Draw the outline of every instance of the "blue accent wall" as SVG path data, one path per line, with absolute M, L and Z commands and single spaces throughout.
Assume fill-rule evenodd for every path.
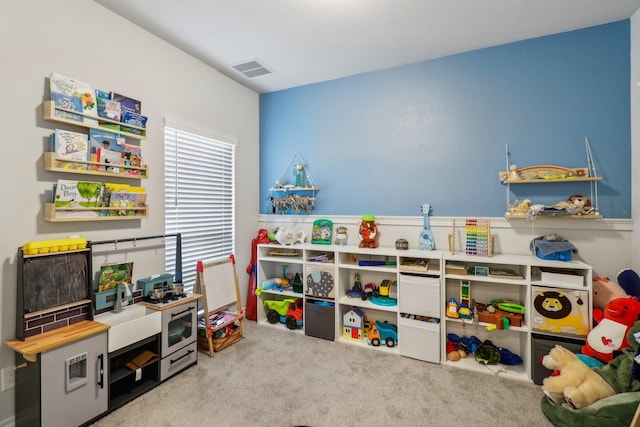
M 587 167 L 584 137 L 589 137 L 597 174 L 604 177 L 598 186 L 599 211 L 608 218 L 631 218 L 630 20 L 624 21 L 483 49 L 418 63 L 260 95 L 260 213 L 270 213 L 269 189 L 278 178 L 297 149 L 303 157 L 320 190 L 312 215 L 421 215 L 420 204 L 429 203 L 435 216 L 503 216 L 505 211 L 506 189 L 499 181 L 497 172 L 506 170 L 505 148 L 508 143 L 511 163 L 523 167 L 548 164 L 569 167 Z M 511 185 L 511 198 L 530 198 L 533 203 L 554 204 L 574 194 L 590 195 L 590 183 Z M 296 182 L 292 169 L 285 174 L 289 183 Z

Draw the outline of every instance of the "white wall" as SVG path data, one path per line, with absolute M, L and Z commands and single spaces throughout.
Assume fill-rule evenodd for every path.
M 258 210 L 258 153 L 259 149 L 258 120 L 258 95 L 92 1 L 80 0 L 10 0 L 3 3 L 0 18 L 0 118 L 0 140 L 4 161 L 0 172 L 4 205 L 0 213 L 1 234 L 0 243 L 1 273 L 0 299 L 1 341 L 15 337 L 16 291 L 16 259 L 18 247 L 29 241 L 62 238 L 75 233 L 93 241 L 160 234 L 164 233 L 163 208 L 163 157 L 162 124 L 165 116 L 191 124 L 195 127 L 213 130 L 237 137 L 237 187 L 241 197 L 237 198 L 237 229 L 236 252 L 240 281 L 245 289 L 248 279 L 244 271 L 250 257 L 250 241 L 256 234 L 256 214 Z M 141 142 L 144 158 L 150 169 L 150 179 L 140 181 L 147 188 L 151 216 L 144 220 L 65 223 L 49 223 L 42 220 L 44 198 L 61 174 L 42 171 L 42 154 L 45 141 L 55 124 L 42 120 L 41 103 L 48 98 L 46 79 L 52 71 L 93 84 L 97 88 L 120 92 L 142 101 L 142 113 L 149 117 L 148 139 Z M 134 279 L 163 271 L 163 251 L 144 251 L 135 254 Z M 14 392 L 0 392 L 0 425 L 10 425 L 14 415 Z M 13 353 L 4 344 L 0 348 L 0 369 L 14 365 Z

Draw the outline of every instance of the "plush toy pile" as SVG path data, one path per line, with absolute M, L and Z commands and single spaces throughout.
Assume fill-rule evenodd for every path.
M 628 426 L 634 416 L 640 400 L 640 278 L 633 270 L 624 270 L 618 275 L 617 284 L 601 277 L 595 278 L 593 286 L 594 319 L 597 324 L 588 334 L 580 355 L 576 355 L 561 346 L 556 346 L 542 361 L 544 366 L 555 372 L 544 380 L 542 388 L 545 394 L 540 403 L 544 414 L 555 426 Z

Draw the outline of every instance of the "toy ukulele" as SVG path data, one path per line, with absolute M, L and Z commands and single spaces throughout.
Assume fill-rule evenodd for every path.
M 430 204 L 422 204 L 421 210 L 423 214 L 424 220 L 424 225 L 418 241 L 418 248 L 421 250 L 433 250 L 435 245 L 434 238 L 432 233 L 429 228 L 429 219 L 428 219 L 430 208 Z

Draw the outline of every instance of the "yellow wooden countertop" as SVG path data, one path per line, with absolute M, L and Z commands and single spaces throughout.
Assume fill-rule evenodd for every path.
M 108 330 L 111 326 L 96 321 L 86 320 L 71 325 L 50 331 L 27 338 L 23 341 L 17 339 L 7 340 L 4 343 L 15 351 L 27 356 L 34 357 L 38 354 L 97 334 Z

